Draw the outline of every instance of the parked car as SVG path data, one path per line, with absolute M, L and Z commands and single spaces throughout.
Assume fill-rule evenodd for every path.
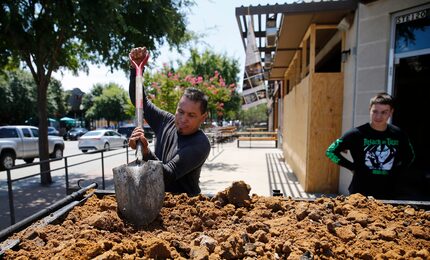
M 126 147 L 128 144 L 127 138 L 124 136 L 113 130 L 103 129 L 98 130 L 89 131 L 83 135 L 78 139 L 78 147 L 81 151 L 85 153 L 89 150 L 100 150 L 102 149 L 109 150 L 112 148 L 119 148 Z
M 31 163 L 34 159 L 39 157 L 39 148 L 38 141 L 39 133 L 37 127 L 24 125 L 22 126 L 4 126 L 0 127 L 0 170 L 11 169 L 15 164 L 15 159 L 22 159 L 27 163 Z M 61 137 L 52 136 L 48 136 L 48 145 L 49 153 L 51 158 L 63 158 L 64 142 Z
M 131 135 L 133 131 L 136 127 L 135 125 L 130 125 L 132 124 L 128 125 L 120 126 L 118 129 L 118 133 L 125 136 L 128 139 Z M 147 139 L 150 144 L 153 140 L 155 134 L 151 127 L 148 125 L 144 125 L 144 128 L 145 136 Z
M 55 136 L 59 136 L 59 131 L 54 127 L 48 127 L 48 135 Z
M 63 135 L 64 140 L 76 140 L 89 131 L 85 128 L 77 127 L 78 128 L 73 128 L 68 131 L 67 132 L 64 136 Z

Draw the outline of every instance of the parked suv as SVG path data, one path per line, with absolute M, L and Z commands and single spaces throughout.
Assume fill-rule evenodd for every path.
M 14 166 L 16 159 L 22 159 L 27 163 L 31 163 L 34 159 L 39 157 L 39 148 L 38 143 L 39 133 L 37 127 L 22 125 L 24 126 L 4 126 L 0 127 L 0 170 L 8 169 Z M 64 143 L 63 138 L 56 136 L 48 136 L 49 153 L 51 158 L 63 158 Z
M 136 126 L 134 125 L 129 124 L 129 125 L 120 126 L 118 129 L 118 133 L 125 136 L 128 139 L 131 135 Z M 152 142 L 155 134 L 153 130 L 151 129 L 149 125 L 144 125 L 144 128 L 145 136 L 150 143 Z

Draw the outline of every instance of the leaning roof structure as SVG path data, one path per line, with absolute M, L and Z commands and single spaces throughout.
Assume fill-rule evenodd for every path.
M 311 23 L 326 25 L 336 25 L 347 15 L 355 11 L 358 5 L 358 0 L 340 0 L 336 1 L 320 1 L 288 3 L 262 6 L 261 5 L 253 6 L 242 6 L 236 8 L 236 17 L 244 47 L 246 50 L 248 25 L 249 18 L 253 20 L 254 30 L 257 43 L 265 69 L 268 80 L 281 80 L 293 57 L 294 53 L 298 48 L 307 29 Z

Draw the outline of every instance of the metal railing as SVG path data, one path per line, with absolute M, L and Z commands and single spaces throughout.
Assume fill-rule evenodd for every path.
M 85 153 L 81 153 L 63 157 L 61 158 L 57 158 L 26 164 L 17 165 L 11 168 L 6 170 L 7 178 L 8 201 L 9 205 L 10 215 L 10 221 L 12 226 L 16 221 L 13 188 L 13 183 L 35 177 L 45 173 L 52 173 L 52 172 L 64 170 L 65 182 L 66 190 L 66 194 L 70 194 L 75 189 L 71 189 L 69 183 L 69 168 L 91 162 L 101 160 L 102 180 L 101 189 L 105 190 L 105 171 L 104 162 L 106 158 L 112 157 L 124 153 L 121 148 L 120 152 L 110 154 L 107 156 L 105 156 L 106 148 L 101 150 L 97 150 Z M 12 179 L 11 171 L 37 165 L 48 162 L 61 161 L 62 159 L 64 162 L 64 166 L 37 173 L 24 176 L 18 178 Z M 90 154 L 96 154 L 100 152 L 100 157 L 86 160 L 73 164 L 69 164 L 69 158 L 83 156 Z M 129 150 L 127 145 L 125 149 L 126 157 L 126 163 L 129 163 Z M 79 181 L 78 184 L 79 187 Z

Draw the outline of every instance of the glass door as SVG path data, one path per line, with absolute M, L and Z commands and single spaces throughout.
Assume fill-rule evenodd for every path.
M 430 117 L 430 6 L 426 5 L 421 7 L 406 11 L 393 16 L 393 33 L 390 64 L 390 90 L 396 101 L 396 108 L 391 122 L 407 132 L 416 153 L 416 158 L 411 168 L 403 177 L 402 182 L 402 190 L 412 199 L 428 199 L 430 196 L 430 164 L 428 161 L 430 158 L 430 132 L 428 127 L 425 127 Z

